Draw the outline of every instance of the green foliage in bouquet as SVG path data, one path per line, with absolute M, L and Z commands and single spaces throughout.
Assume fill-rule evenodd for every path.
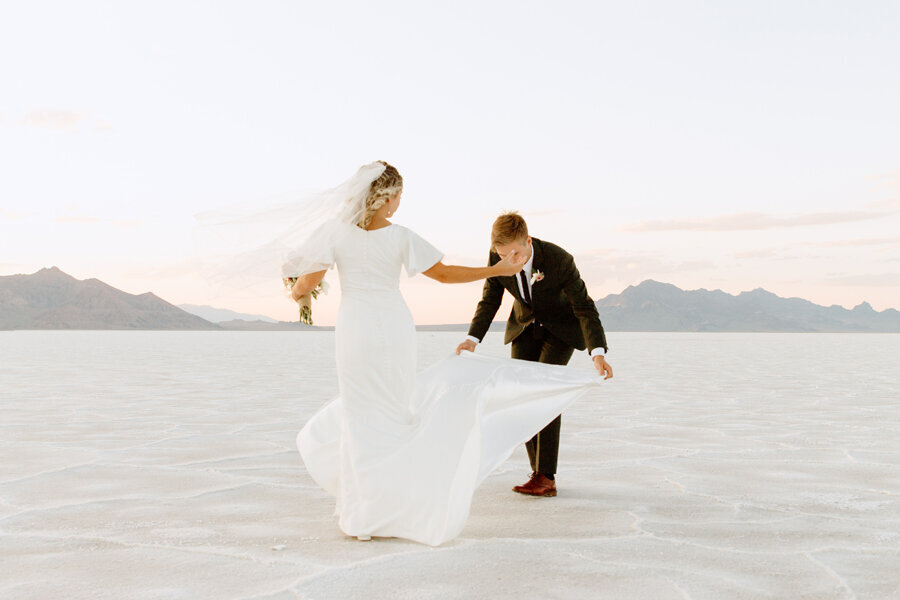
M 313 325 L 311 306 L 311 301 L 318 298 L 319 294 L 328 293 L 323 281 L 319 283 L 308 295 L 303 296 L 297 301 L 299 306 L 299 323 L 309 325 Z M 283 278 L 283 283 L 289 294 L 298 278 L 293 277 Z

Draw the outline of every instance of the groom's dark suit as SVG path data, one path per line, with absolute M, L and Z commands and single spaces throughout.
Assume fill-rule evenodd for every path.
M 503 276 L 486 279 L 482 299 L 479 303 L 469 329 L 469 336 L 483 340 L 501 304 L 504 290 L 508 291 L 516 298 L 507 323 L 504 343 L 512 343 L 512 358 L 566 365 L 575 350 L 602 348 L 607 349 L 605 334 L 595 305 L 588 293 L 572 256 L 557 245 L 532 237 L 533 254 L 532 273 L 543 273 L 542 281 L 535 281 L 530 290 L 530 303 L 522 296 L 516 276 Z M 551 476 L 556 473 L 561 417 L 558 417 L 526 444 L 533 471 Z M 489 266 L 501 261 L 499 255 L 492 251 L 489 256 Z

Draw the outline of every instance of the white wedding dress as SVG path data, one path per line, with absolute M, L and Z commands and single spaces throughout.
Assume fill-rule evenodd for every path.
M 465 352 L 447 358 L 416 374 L 416 338 L 413 320 L 398 288 L 401 265 L 411 277 L 431 267 L 442 258 L 442 253 L 408 228 L 394 225 L 371 231 L 333 221 L 326 235 L 313 236 L 306 248 L 321 265 L 337 264 L 343 294 L 335 332 L 339 396 L 314 415 L 299 433 L 297 443 L 308 472 L 320 486 L 335 496 L 340 529 L 350 536 L 400 537 L 435 546 L 458 536 L 466 522 L 473 492 L 489 473 L 507 459 L 511 453 L 601 379 L 595 374 L 562 367 L 509 359 L 488 358 Z

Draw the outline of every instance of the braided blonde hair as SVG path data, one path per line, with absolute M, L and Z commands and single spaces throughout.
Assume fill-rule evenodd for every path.
M 366 197 L 366 208 L 362 218 L 358 225 L 361 228 L 366 229 L 371 223 L 372 219 L 377 211 L 392 197 L 403 190 L 403 180 L 397 169 L 393 166 L 384 161 L 377 161 L 385 165 L 385 170 L 376 180 L 372 182 Z

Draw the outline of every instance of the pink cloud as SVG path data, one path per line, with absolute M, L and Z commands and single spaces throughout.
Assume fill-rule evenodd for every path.
M 760 230 L 784 227 L 798 227 L 844 223 L 869 220 L 891 215 L 891 212 L 861 211 L 842 211 L 836 212 L 815 213 L 785 217 L 756 213 L 748 213 L 725 215 L 707 218 L 642 221 L 623 226 L 621 230 L 633 232 L 666 231 L 719 231 Z
M 21 120 L 22 125 L 59 131 L 74 131 L 82 120 L 82 116 L 75 112 L 66 110 L 44 109 L 31 110 L 23 116 Z

